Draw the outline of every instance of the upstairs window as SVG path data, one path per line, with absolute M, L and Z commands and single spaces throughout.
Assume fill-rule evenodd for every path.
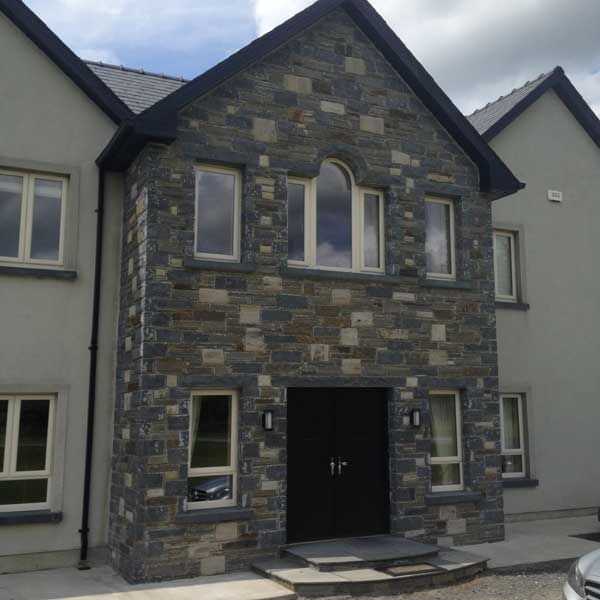
M 0 261 L 4 262 L 59 266 L 63 264 L 65 211 L 67 188 L 67 178 L 13 171 L 0 171 Z
M 51 444 L 53 432 L 54 396 L 0 396 L 0 512 L 41 509 L 49 509 L 49 497 L 51 482 Z
M 517 302 L 517 296 L 516 251 L 516 236 L 514 232 L 498 230 L 494 232 L 494 257 L 496 298 L 501 301 L 508 302 Z
M 290 265 L 328 270 L 383 273 L 384 269 L 383 222 L 383 195 L 381 191 L 356 186 L 351 172 L 340 161 L 329 159 L 323 163 L 319 176 L 312 180 L 288 178 L 288 261 Z
M 448 279 L 456 279 L 454 204 L 452 200 L 428 197 L 425 201 L 426 235 L 426 256 L 427 276 L 431 278 Z
M 239 171 L 223 167 L 201 165 L 196 168 L 195 215 L 195 257 L 213 260 L 240 261 L 240 216 L 241 194 L 241 175 Z

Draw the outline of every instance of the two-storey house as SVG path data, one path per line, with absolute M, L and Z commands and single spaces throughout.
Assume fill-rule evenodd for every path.
M 31 453 L 29 479 L 52 477 L 48 489 L 61 492 L 63 542 L 51 534 L 56 524 L 22 534 L 16 519 L 48 518 L 59 511 L 29 485 L 20 487 L 10 527 L 24 554 L 74 548 L 84 491 L 91 480 L 92 511 L 98 527 L 94 545 L 102 546 L 105 533 L 113 565 L 132 582 L 215 573 L 247 566 L 257 557 L 274 556 L 285 543 L 385 533 L 446 545 L 503 539 L 503 513 L 491 203 L 522 186 L 366 0 L 321 0 L 194 80 L 185 82 L 79 61 L 30 14 L 20 20 L 21 3 L 0 2 L 15 61 L 34 55 L 40 78 L 7 70 L 15 78 L 13 112 L 0 118 L 16 128 L 0 168 L 5 178 L 2 202 L 12 220 L 0 242 L 13 282 L 5 318 L 2 383 L 6 398 L 6 480 L 18 480 L 21 448 Z M 57 235 L 80 236 L 77 247 L 66 242 L 40 267 L 35 232 L 40 220 L 49 231 L 38 242 L 48 252 Z M 99 317 L 101 361 L 94 382 L 86 347 Z M 104 217 L 105 236 L 94 240 L 96 198 L 112 204 L 115 210 Z M 111 432 L 111 358 L 116 333 L 116 388 Z M 78 168 L 89 177 L 80 202 L 64 195 L 77 188 Z M 20 427 L 29 399 L 39 402 L 31 425 Z M 112 120 L 102 113 L 108 97 L 121 107 Z M 78 207 L 82 221 L 76 229 L 74 217 L 56 217 Z M 36 468 L 42 455 L 55 461 L 49 471 Z M 34 124 L 23 118 L 23 106 L 31 106 Z M 34 279 L 49 270 L 61 280 Z M 94 454 L 83 450 L 94 431 Z M 101 287 L 92 265 L 103 264 Z M 37 164 L 21 164 L 43 151 Z M 87 112 L 77 122 L 79 101 Z M 85 469 L 86 457 L 94 456 L 93 468 Z M 54 105 L 51 84 L 60 89 Z M 48 207 L 42 218 L 39 197 Z

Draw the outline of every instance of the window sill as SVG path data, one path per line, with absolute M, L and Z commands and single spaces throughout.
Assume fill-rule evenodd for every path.
M 217 523 L 230 521 L 247 520 L 251 519 L 254 513 L 252 509 L 236 507 L 227 507 L 226 508 L 198 509 L 191 510 L 177 515 L 176 519 L 176 523 L 180 524 L 205 523 Z
M 26 267 L 0 265 L 0 275 L 4 275 L 48 279 L 73 280 L 77 277 L 77 271 L 73 270 L 52 269 L 41 267 L 30 268 Z
M 426 278 L 419 281 L 419 285 L 422 287 L 436 288 L 455 289 L 464 289 L 466 290 L 473 289 L 473 284 L 471 281 L 463 280 L 450 280 L 442 279 Z
M 495 300 L 495 307 L 498 309 L 509 309 L 519 311 L 527 311 L 530 309 L 530 305 L 528 303 L 516 302 L 501 301 Z
M 0 526 L 6 526 L 26 524 L 59 523 L 62 519 L 62 512 L 52 512 L 48 510 L 41 510 L 39 511 L 24 511 L 0 513 Z
M 184 256 L 184 266 L 188 268 L 206 270 L 229 272 L 237 272 L 248 273 L 256 271 L 256 264 L 213 260 L 199 259 L 188 256 Z
M 464 503 L 476 503 L 480 501 L 482 497 L 481 493 L 477 492 L 463 491 L 458 491 L 454 492 L 433 492 L 425 495 L 425 505 L 446 505 Z
M 281 268 L 281 274 L 289 277 L 298 278 L 305 278 L 327 280 L 335 280 L 358 281 L 375 282 L 395 284 L 399 283 L 408 277 L 413 278 L 417 276 L 411 272 L 407 273 L 401 273 L 398 275 L 387 275 L 379 273 L 369 273 L 342 271 L 335 271 L 323 269 L 317 269 L 298 267 L 285 266 Z
M 525 478 L 506 478 L 502 480 L 503 488 L 524 488 L 537 487 L 539 484 L 539 480 L 535 479 Z

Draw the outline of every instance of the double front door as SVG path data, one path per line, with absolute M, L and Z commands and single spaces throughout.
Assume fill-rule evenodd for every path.
M 288 390 L 287 400 L 288 444 L 288 475 L 287 520 L 288 543 L 344 537 L 373 535 L 389 532 L 388 501 L 388 473 L 386 419 L 386 390 L 346 388 L 322 389 L 295 388 Z

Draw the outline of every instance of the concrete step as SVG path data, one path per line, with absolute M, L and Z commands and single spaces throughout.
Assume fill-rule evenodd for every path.
M 292 590 L 302 597 L 317 597 L 343 595 L 369 595 L 373 594 L 388 595 L 411 592 L 425 587 L 446 585 L 473 577 L 485 569 L 487 561 L 480 557 L 451 549 L 440 549 L 436 556 L 427 556 L 422 562 L 384 568 L 351 568 L 346 570 L 322 571 L 306 565 L 299 560 L 292 558 L 288 558 L 260 561 L 253 565 L 253 569 L 258 573 Z
M 301 561 L 305 566 L 314 568 L 320 571 L 336 571 L 354 569 L 377 569 L 387 567 L 406 565 L 421 561 L 425 558 L 437 555 L 439 547 L 425 544 L 392 535 L 379 535 L 374 536 L 303 543 L 291 545 L 284 549 L 282 556 Z

